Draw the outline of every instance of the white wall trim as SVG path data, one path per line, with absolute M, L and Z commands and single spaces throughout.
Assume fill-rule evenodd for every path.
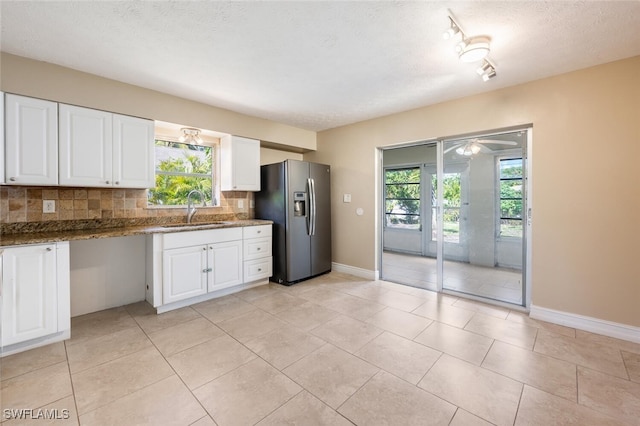
M 600 319 L 567 312 L 559 311 L 547 308 L 531 305 L 530 310 L 530 317 L 536 319 L 595 333 L 636 343 L 640 343 L 640 327 L 632 326 Z
M 344 273 L 367 279 L 372 280 L 379 280 L 379 271 L 375 270 L 369 270 L 348 265 L 332 262 L 332 270 L 336 272 Z

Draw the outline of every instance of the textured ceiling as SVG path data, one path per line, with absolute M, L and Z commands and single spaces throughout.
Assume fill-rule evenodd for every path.
M 1 1 L 1 51 L 52 63 L 240 112 L 311 130 L 321 130 L 530 81 L 615 60 L 640 55 L 640 1 L 530 1 L 312 2 L 124 1 L 42 1 Z M 467 35 L 489 35 L 492 39 L 490 59 L 496 64 L 498 76 L 485 84 L 474 71 L 478 64 L 466 64 L 456 59 L 453 40 L 443 40 L 442 33 L 447 27 L 449 8 Z

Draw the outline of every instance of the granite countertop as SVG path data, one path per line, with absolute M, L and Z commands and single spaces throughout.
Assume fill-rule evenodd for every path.
M 178 223 L 144 224 L 139 225 L 133 224 L 127 224 L 123 226 L 91 227 L 82 227 L 82 229 L 59 229 L 49 226 L 41 230 L 33 226 L 26 232 L 14 232 L 10 233 L 4 232 L 0 235 L 0 246 L 6 246 L 57 242 L 77 240 L 81 240 L 153 234 L 183 232 L 201 230 L 266 225 L 271 225 L 273 221 L 256 219 L 246 219 L 242 220 L 231 220 L 191 223 L 193 224 Z

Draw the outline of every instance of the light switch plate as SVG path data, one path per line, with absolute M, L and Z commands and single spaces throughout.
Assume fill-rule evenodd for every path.
M 351 194 L 343 194 L 343 202 L 346 203 L 350 203 L 351 201 Z
M 43 200 L 43 213 L 55 213 L 55 200 Z

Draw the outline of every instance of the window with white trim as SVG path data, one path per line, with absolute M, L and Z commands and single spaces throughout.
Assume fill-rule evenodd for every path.
M 148 201 L 151 206 L 186 206 L 188 193 L 195 189 L 201 191 L 205 196 L 207 206 L 217 205 L 217 194 L 215 182 L 215 146 L 205 145 L 194 145 L 174 141 L 155 139 L 155 152 L 156 186 L 148 191 Z M 194 202 L 201 204 L 199 197 Z
M 517 158 L 503 158 L 499 159 L 499 210 L 499 237 L 514 237 L 521 238 L 523 234 L 522 212 L 523 208 L 523 159 L 519 157 Z
M 408 167 L 404 168 L 385 169 L 385 226 L 392 228 L 414 229 L 419 230 L 421 225 L 420 219 L 421 187 L 421 171 L 420 167 Z

